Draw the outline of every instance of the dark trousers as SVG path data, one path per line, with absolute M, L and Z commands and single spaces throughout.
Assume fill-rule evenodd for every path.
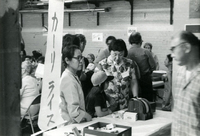
M 153 89 L 152 82 L 152 78 L 150 74 L 148 74 L 141 76 L 141 78 L 139 80 L 139 87 L 140 85 L 139 93 L 139 97 L 141 97 L 147 99 L 147 100 L 152 102 L 153 100 Z

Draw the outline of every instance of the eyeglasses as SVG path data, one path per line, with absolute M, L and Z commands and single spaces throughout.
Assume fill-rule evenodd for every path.
M 176 48 L 188 42 L 183 42 L 179 44 L 170 48 L 171 51 L 173 52 L 175 49 Z
M 115 57 L 117 56 L 120 57 L 124 56 L 124 52 L 123 51 L 121 52 L 117 52 L 111 51 L 111 55 Z
M 83 56 L 79 56 L 75 57 L 71 57 L 79 61 L 81 61 L 83 58 Z

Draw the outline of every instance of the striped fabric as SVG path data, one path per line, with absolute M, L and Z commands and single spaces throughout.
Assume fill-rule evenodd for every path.
M 175 81 L 175 86 L 173 91 L 174 99 L 173 119 L 172 128 L 172 136 L 200 136 L 200 63 L 198 67 L 199 68 L 197 68 L 191 72 L 191 75 L 188 81 L 186 81 L 186 71 L 185 67 L 181 67 L 178 71 Z

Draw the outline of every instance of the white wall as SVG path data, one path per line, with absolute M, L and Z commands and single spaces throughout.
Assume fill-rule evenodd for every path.
M 169 44 L 171 35 L 174 30 L 173 25 L 170 25 L 170 0 L 149 0 L 151 1 L 143 0 L 134 0 L 134 4 L 133 25 L 130 25 L 130 11 L 131 7 L 129 2 L 125 1 L 105 2 L 100 3 L 100 8 L 111 7 L 110 12 L 100 13 L 100 24 L 101 25 L 97 26 L 97 13 L 90 13 L 86 12 L 82 13 L 71 13 L 71 26 L 68 25 L 68 13 L 65 13 L 64 21 L 64 33 L 69 33 L 74 34 L 78 31 L 82 31 L 85 36 L 87 40 L 87 44 L 85 50 L 83 54 L 86 55 L 89 53 L 93 53 L 96 55 L 98 50 L 101 48 L 106 47 L 105 40 L 108 36 L 112 35 L 117 38 L 121 38 L 127 43 L 127 47 L 130 47 L 128 40 L 127 31 L 128 27 L 137 27 L 137 29 L 141 34 L 143 38 L 144 43 L 149 42 L 153 44 L 153 52 L 158 56 L 160 64 L 161 69 L 166 70 L 164 63 L 165 56 L 170 53 L 169 48 Z M 45 54 L 46 44 L 46 36 L 43 35 L 42 30 L 42 18 L 41 14 L 23 14 L 23 30 L 22 34 L 25 41 L 27 54 L 32 55 L 32 50 L 41 50 L 43 54 Z M 103 42 L 92 42 L 92 33 L 103 33 Z M 87 8 L 87 4 L 73 4 L 70 8 Z M 47 13 L 44 17 L 44 22 L 46 26 L 48 25 L 47 18 Z M 91 9 L 94 5 L 90 5 Z

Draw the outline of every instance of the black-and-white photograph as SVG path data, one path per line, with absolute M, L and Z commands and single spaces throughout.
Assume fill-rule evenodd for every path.
M 200 136 L 200 10 L 200 0 L 0 0 L 0 136 Z

